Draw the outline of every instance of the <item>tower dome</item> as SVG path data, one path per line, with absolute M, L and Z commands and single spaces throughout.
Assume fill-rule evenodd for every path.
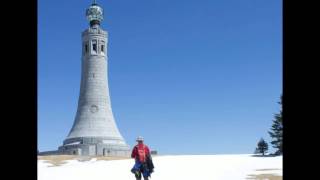
M 100 23 L 103 19 L 103 11 L 102 7 L 99 6 L 96 2 L 95 0 L 89 7 L 86 11 L 86 17 L 89 22 L 90 22 L 90 26 L 92 26 L 96 24 L 100 25 Z

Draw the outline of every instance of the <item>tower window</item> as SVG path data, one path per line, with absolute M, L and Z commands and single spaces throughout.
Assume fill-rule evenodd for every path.
M 85 44 L 85 53 L 88 53 L 88 44 Z
M 104 45 L 101 45 L 101 52 L 104 52 Z
M 92 43 L 92 45 L 93 53 L 97 53 L 97 40 L 93 40 Z
M 104 54 L 105 52 L 105 42 L 104 41 L 100 41 L 101 47 L 100 45 L 100 50 L 101 54 Z

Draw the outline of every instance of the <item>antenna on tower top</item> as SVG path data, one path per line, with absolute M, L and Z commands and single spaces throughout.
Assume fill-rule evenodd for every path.
M 94 0 L 93 4 L 97 4 L 96 1 L 97 0 Z

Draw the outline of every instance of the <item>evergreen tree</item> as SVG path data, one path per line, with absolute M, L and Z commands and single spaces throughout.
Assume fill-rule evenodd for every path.
M 277 155 L 281 155 L 282 153 L 282 149 L 283 131 L 282 114 L 282 95 L 281 97 L 281 101 L 279 102 L 278 102 L 281 106 L 280 113 L 274 115 L 274 118 L 273 123 L 271 129 L 272 130 L 268 132 L 270 135 L 272 139 L 271 143 L 272 145 L 276 150 L 275 154 Z
M 256 150 L 257 150 L 257 153 L 260 153 L 264 156 L 268 149 L 268 145 L 263 138 L 261 138 L 257 145 L 258 146 Z
M 259 152 L 258 148 L 255 148 L 254 154 L 258 154 Z

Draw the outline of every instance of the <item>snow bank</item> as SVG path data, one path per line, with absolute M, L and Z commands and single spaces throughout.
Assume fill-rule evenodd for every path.
M 245 180 L 249 174 L 271 174 L 282 175 L 282 156 L 274 157 L 253 157 L 250 155 L 173 155 L 171 156 L 158 156 L 153 158 L 155 167 L 155 171 L 152 175 L 151 179 L 154 180 L 241 180 Z M 57 166 L 53 166 L 43 160 L 38 160 L 38 180 L 119 180 L 135 180 L 134 176 L 130 171 L 134 163 L 134 160 L 116 160 L 108 161 L 92 159 L 89 161 L 80 162 L 76 160 L 68 160 L 67 163 Z

